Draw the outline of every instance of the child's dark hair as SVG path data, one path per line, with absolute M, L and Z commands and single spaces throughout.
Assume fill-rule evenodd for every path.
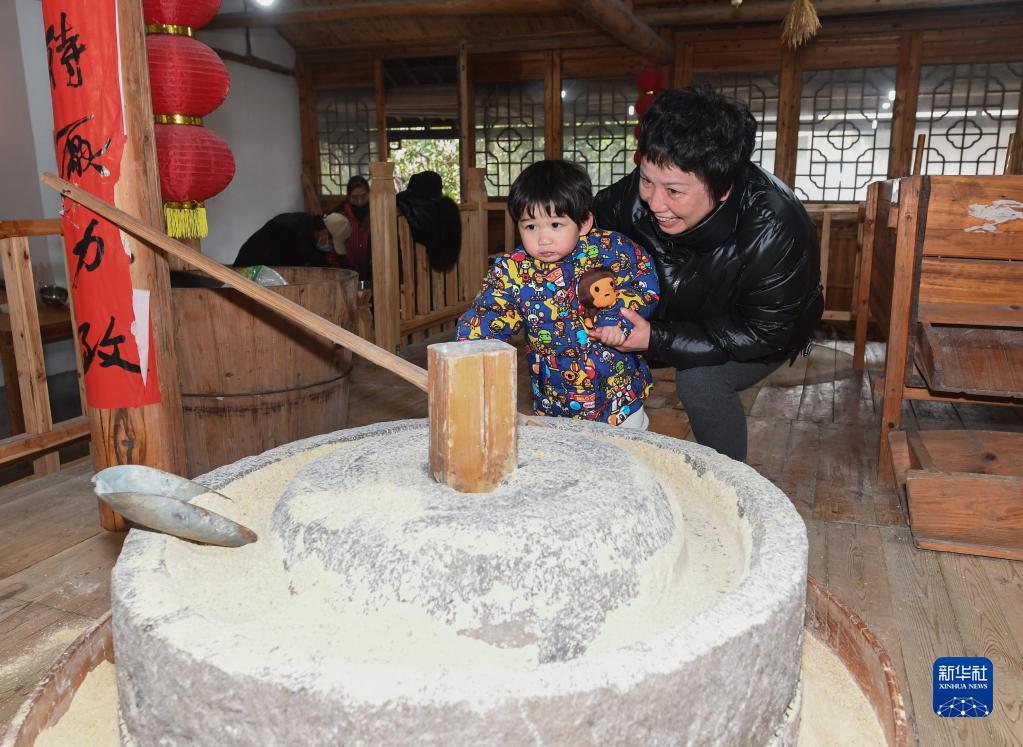
M 659 95 L 642 119 L 638 149 L 643 158 L 660 167 L 675 166 L 684 171 L 696 174 L 707 186 L 715 200 L 720 199 L 747 170 L 754 146 L 757 123 L 745 104 L 725 97 L 706 87 L 668 90 Z
M 568 217 L 578 225 L 584 224 L 591 213 L 592 193 L 592 184 L 587 172 L 576 164 L 562 160 L 545 160 L 533 164 L 520 173 L 511 186 L 508 201 L 508 212 L 516 223 L 525 215 L 531 218 L 535 217 L 535 210 L 538 205 L 553 215 Z

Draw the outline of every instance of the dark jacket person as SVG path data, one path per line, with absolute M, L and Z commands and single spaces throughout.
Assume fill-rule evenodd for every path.
M 624 233 L 649 251 L 658 266 L 662 299 L 646 330 L 642 319 L 629 317 L 638 326 L 626 344 L 631 349 L 646 349 L 651 357 L 677 368 L 676 388 L 698 441 L 736 459 L 745 460 L 747 449 L 746 421 L 737 391 L 750 387 L 806 349 L 824 308 L 819 278 L 819 249 L 815 228 L 800 202 L 785 185 L 750 161 L 757 125 L 746 106 L 705 89 L 681 89 L 663 92 L 642 119 L 639 145 L 641 164 L 633 173 L 597 194 L 593 211 L 596 225 Z
M 425 171 L 414 175 L 409 180 L 407 189 L 397 194 L 396 199 L 398 209 L 407 218 L 415 242 L 426 246 L 430 269 L 444 273 L 454 267 L 459 257 L 461 241 L 461 219 L 457 203 L 442 193 L 443 185 L 440 175 L 432 171 Z
M 279 214 L 272 218 L 244 242 L 233 264 L 238 267 L 257 265 L 278 266 L 327 266 L 327 252 L 333 252 L 329 234 L 322 216 L 301 212 Z

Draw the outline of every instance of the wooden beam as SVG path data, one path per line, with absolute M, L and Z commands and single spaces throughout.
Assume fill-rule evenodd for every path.
M 386 92 L 383 73 L 383 59 L 375 59 L 374 64 L 375 115 L 376 133 L 377 157 L 378 161 L 387 161 L 389 157 L 389 151 L 387 133 L 386 100 Z
M 675 56 L 670 83 L 673 88 L 692 86 L 694 79 L 694 43 L 690 41 L 675 40 Z
M 5 465 L 33 457 L 38 454 L 50 452 L 68 444 L 88 438 L 91 432 L 88 418 L 83 415 L 54 424 L 46 433 L 25 433 L 0 440 L 0 465 Z
M 791 187 L 794 187 L 797 151 L 802 78 L 802 50 L 793 50 L 787 46 L 783 50 L 778 109 L 776 150 L 774 169 L 774 175 Z
M 241 13 L 220 14 L 204 28 L 209 29 L 291 26 L 370 18 L 433 16 L 503 15 L 536 14 L 548 15 L 565 13 L 565 4 L 557 0 L 504 0 L 498 3 L 491 0 L 444 0 L 437 2 L 417 2 L 413 0 L 371 0 L 367 2 L 343 2 L 298 9 L 294 6 Z
M 563 142 L 562 111 L 562 56 L 560 51 L 546 51 L 545 60 L 544 100 L 545 158 L 550 159 L 558 159 L 562 158 Z
M 0 221 L 0 239 L 16 237 L 59 236 L 63 234 L 62 220 L 58 219 L 16 220 Z
M 400 315 L 397 224 L 397 209 L 395 200 L 394 163 L 385 161 L 370 162 L 370 210 L 372 263 L 373 275 L 374 329 L 376 344 L 392 355 L 397 348 L 400 340 Z
M 460 492 L 475 493 L 490 492 L 509 474 L 514 471 L 517 463 L 516 351 L 514 347 L 498 340 L 478 340 L 430 345 L 428 349 L 430 442 L 429 455 L 430 470 L 436 480 Z
M 892 106 L 892 124 L 888 174 L 889 179 L 909 175 L 913 135 L 915 128 L 921 64 L 922 33 L 918 31 L 904 34 L 900 37 L 899 60 L 895 89 L 896 96 Z
M 791 6 L 791 0 L 758 0 L 735 7 L 723 2 L 709 3 L 677 3 L 637 9 L 635 14 L 639 20 L 651 26 L 683 26 L 709 24 L 737 24 L 755 22 L 778 21 L 783 19 Z M 980 7 L 990 5 L 1005 5 L 999 0 L 814 0 L 814 7 L 820 17 L 839 16 L 947 8 Z
M 457 61 L 458 69 L 458 103 L 459 125 L 460 198 L 463 202 L 467 199 L 469 169 L 475 168 L 475 124 L 473 86 L 471 81 L 469 51 L 467 45 L 464 41 L 459 44 Z
M 268 71 L 290 77 L 294 77 L 296 73 L 292 69 L 265 59 L 251 55 L 245 55 L 219 48 L 211 48 L 215 53 L 223 59 L 259 69 Z
M 649 26 L 638 18 L 629 6 L 619 0 L 571 0 L 571 4 L 587 20 L 603 30 L 620 43 L 658 64 L 664 65 L 673 64 L 675 55 L 674 47 Z

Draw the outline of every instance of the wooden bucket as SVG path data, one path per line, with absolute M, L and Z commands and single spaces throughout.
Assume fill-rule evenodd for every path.
M 175 339 L 182 396 L 184 434 L 188 474 L 192 476 L 297 439 L 341 429 L 347 424 L 351 353 L 281 317 L 231 288 L 174 287 L 171 294 L 175 317 Z M 289 284 L 271 289 L 349 331 L 356 331 L 356 272 L 327 268 L 275 267 Z
M 808 577 L 805 623 L 807 629 L 839 656 L 875 710 L 889 747 L 906 747 L 908 740 L 907 718 L 891 660 L 884 648 L 863 621 L 814 578 Z M 111 619 L 109 612 L 95 627 L 78 638 L 57 662 L 20 710 L 6 731 L 0 735 L 0 747 L 29 747 L 40 732 L 58 721 L 67 710 L 75 692 L 89 673 L 105 659 L 113 660 Z

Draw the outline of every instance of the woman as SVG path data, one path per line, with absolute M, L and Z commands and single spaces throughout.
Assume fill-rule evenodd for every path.
M 348 180 L 346 187 L 347 198 L 334 210 L 347 218 L 351 228 L 351 235 L 345 240 L 346 258 L 342 258 L 345 266 L 357 272 L 360 278 L 368 287 L 372 280 L 372 259 L 370 241 L 369 196 L 369 183 L 363 176 L 355 175 Z
M 661 93 L 642 120 L 639 142 L 640 165 L 632 174 L 596 194 L 593 213 L 597 226 L 622 232 L 647 249 L 657 263 L 662 299 L 650 322 L 625 308 L 621 312 L 636 328 L 619 350 L 648 352 L 649 357 L 677 368 L 676 388 L 698 442 L 740 461 L 747 455 L 747 425 L 738 392 L 752 386 L 808 348 L 814 326 L 820 321 L 824 303 L 819 277 L 819 250 L 815 227 L 799 201 L 785 185 L 750 161 L 757 124 L 746 106 L 705 89 L 677 89 Z

